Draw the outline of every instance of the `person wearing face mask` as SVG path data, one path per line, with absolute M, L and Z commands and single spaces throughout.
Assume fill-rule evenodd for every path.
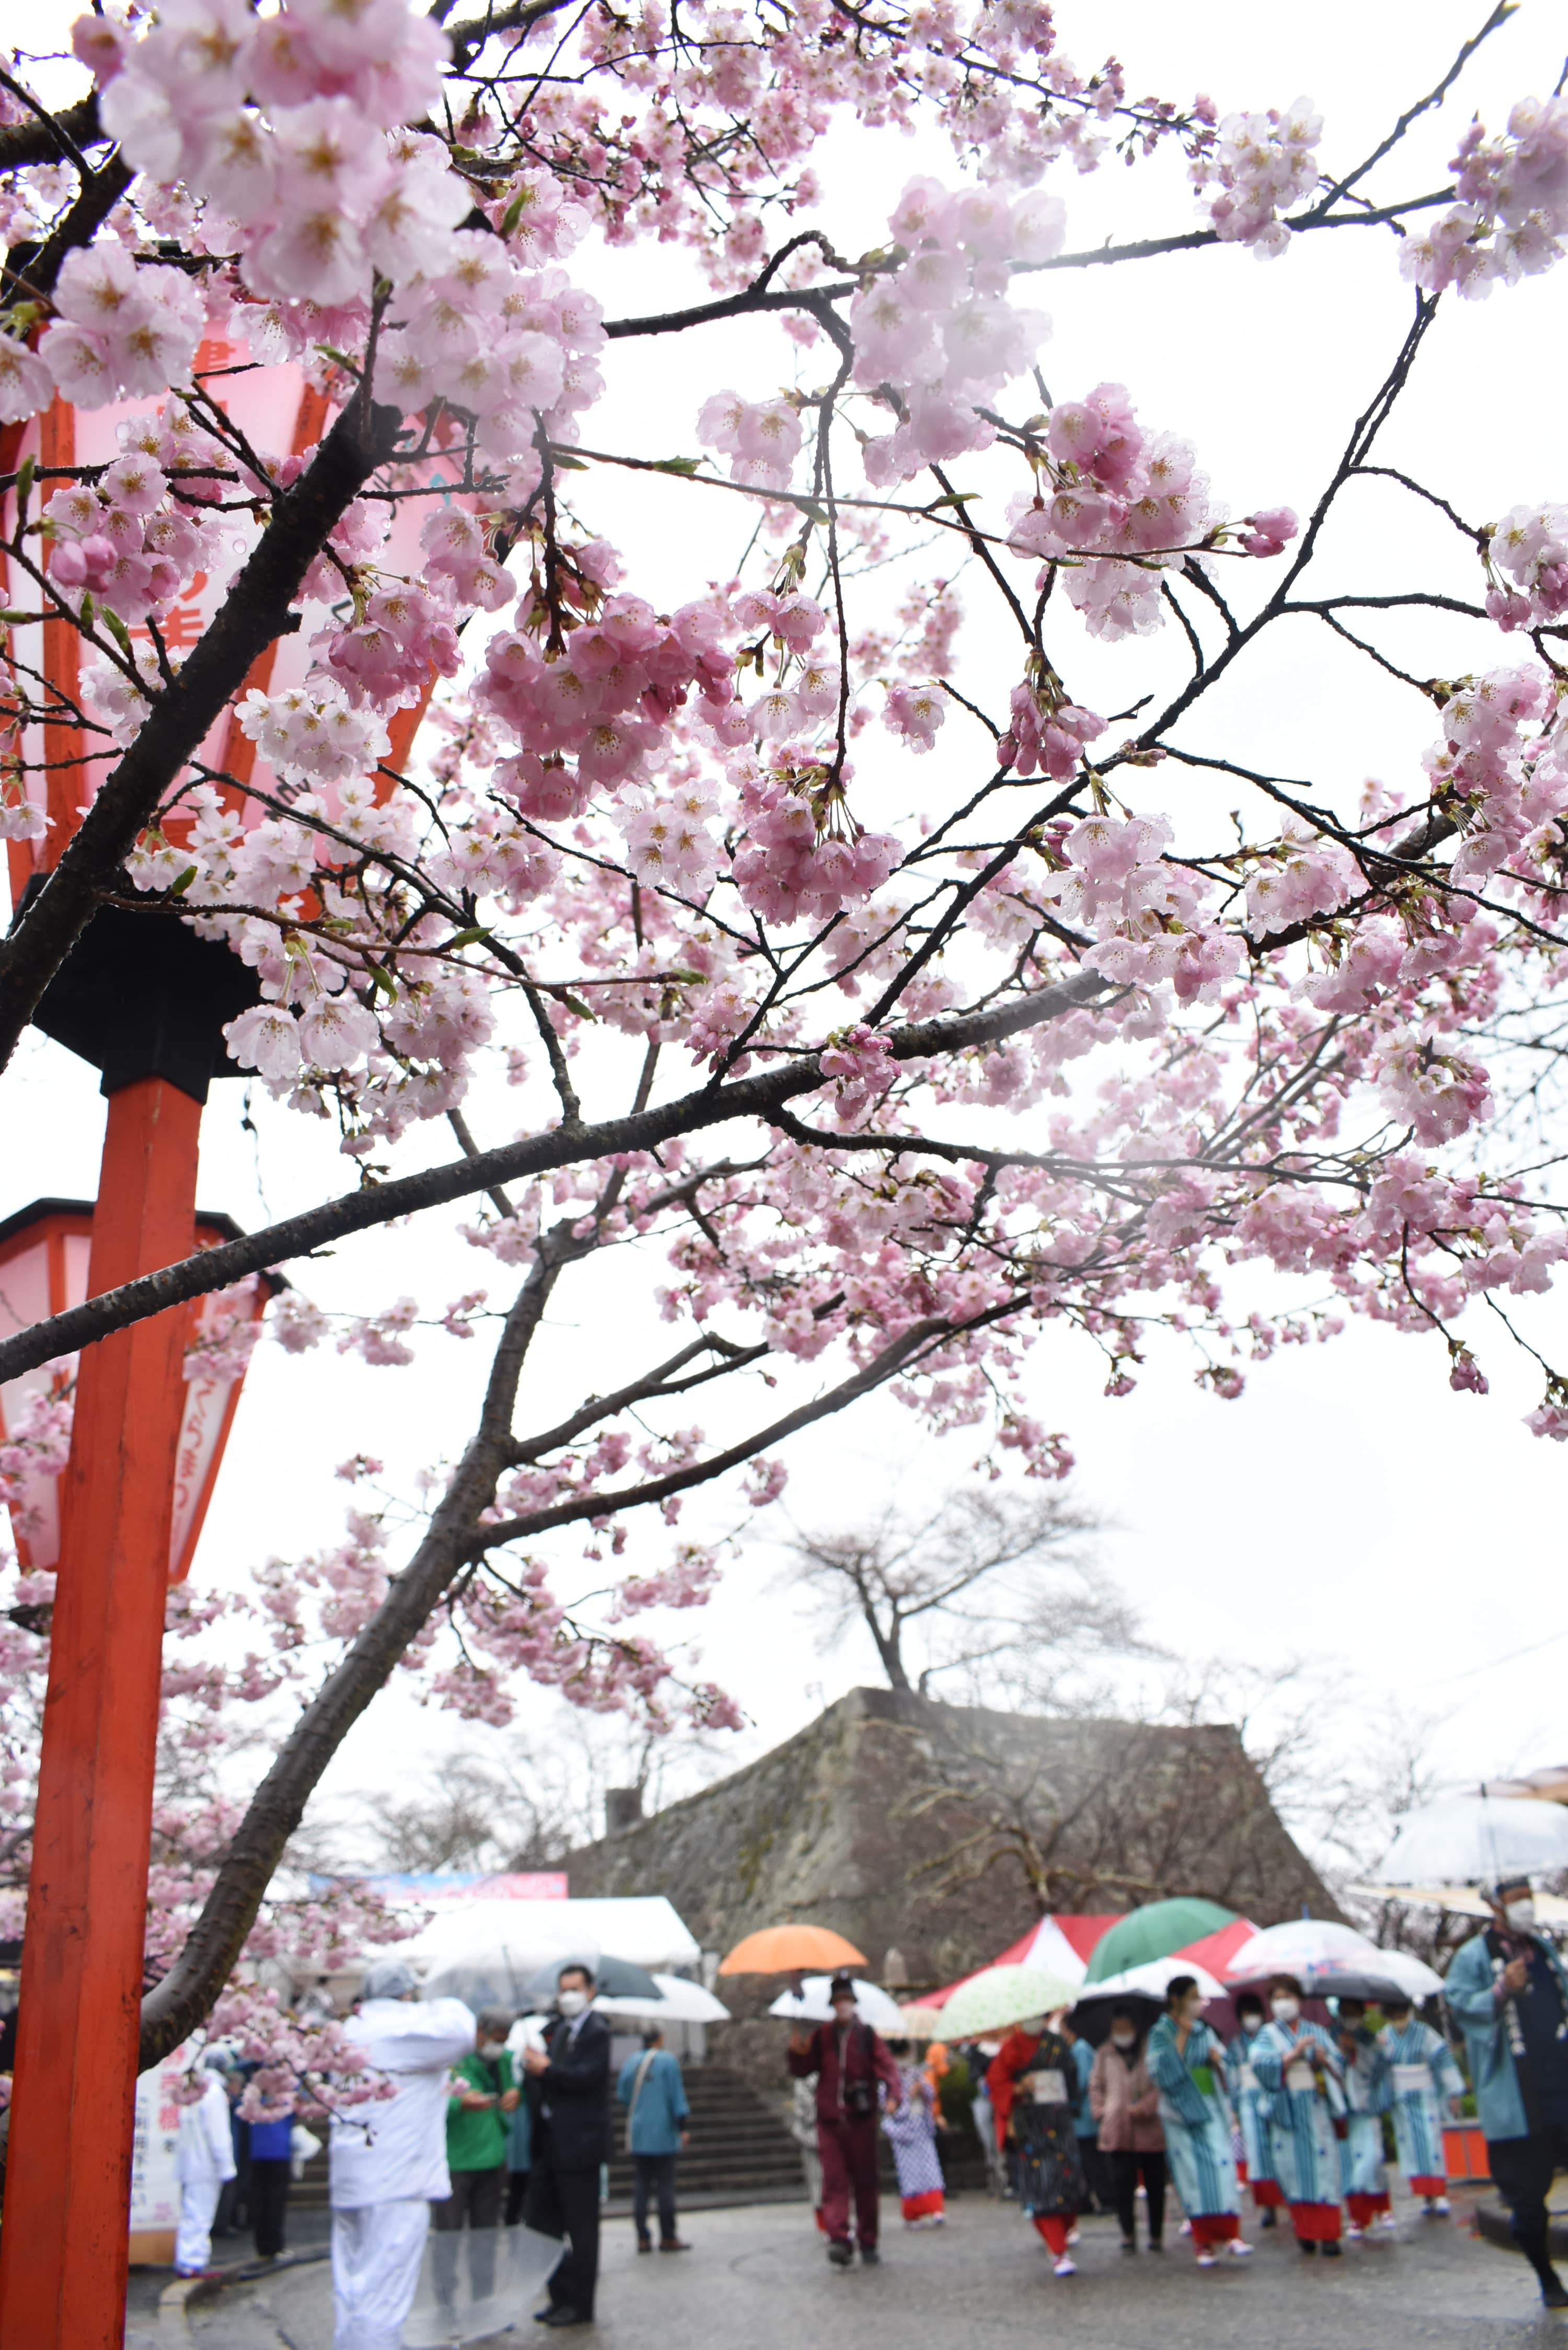
M 1442 2111 L 1457 2121 L 1462 2110 L 1463 2079 L 1449 2045 L 1433 2027 L 1415 2018 L 1408 2001 L 1384 2001 L 1386 2023 L 1377 2039 L 1387 2063 L 1392 2116 L 1398 2157 L 1411 2196 L 1421 2198 L 1426 2216 L 1446 2216 L 1449 2212 Z
M 1344 2136 L 1340 2138 L 1341 2184 L 1348 2217 L 1346 2235 L 1357 2241 L 1369 2230 L 1392 2223 L 1384 2147 L 1382 2116 L 1391 2104 L 1386 2056 L 1366 2023 L 1366 2003 L 1363 1999 L 1343 1996 L 1336 2002 L 1337 2043 L 1345 2065 L 1344 2085 L 1347 2108 Z
M 1549 2257 L 1546 2197 L 1556 2168 L 1568 2168 L 1568 1972 L 1555 1950 L 1535 1932 L 1535 1904 L 1528 1877 L 1500 1881 L 1490 1896 L 1493 1921 L 1457 1951 L 1445 1981 L 1444 1999 L 1464 2033 L 1479 2116 L 1487 2142 L 1490 2174 L 1509 2209 L 1513 2237 L 1537 2273 L 1545 2307 L 1568 2308 L 1568 2294 Z
M 1264 2020 L 1262 2001 L 1256 1992 L 1243 1991 L 1234 2001 L 1239 2029 L 1225 2055 L 1226 2082 L 1238 2121 L 1241 2149 L 1237 2179 L 1248 2188 L 1263 2230 L 1275 2229 L 1285 2199 L 1274 2169 L 1269 2111 L 1272 2101 L 1261 2088 L 1251 2060 L 1253 2043 Z
M 1019 2205 L 1052 2253 L 1055 2276 L 1067 2277 L 1078 2272 L 1069 2249 L 1085 2194 L 1074 2122 L 1079 2090 L 1070 2043 L 1058 2028 L 1059 2018 L 1033 2017 L 1016 2024 L 992 2064 L 987 2078 L 998 2128 L 1017 2150 Z
M 1251 2062 L 1259 2082 L 1271 2099 L 1271 2131 L 1274 2165 L 1289 2205 L 1298 2246 L 1303 2254 L 1338 2258 L 1342 2252 L 1341 2176 L 1336 2124 L 1345 2122 L 1348 2110 L 1342 2085 L 1344 2061 L 1330 2033 L 1302 2016 L 1303 1987 L 1293 1976 L 1275 1976 L 1269 1988 L 1271 2017 L 1253 2040 Z
M 586 1963 L 569 1960 L 557 1972 L 556 2019 L 548 2029 L 543 2046 L 525 2046 L 523 2055 L 531 2115 L 529 2179 L 524 2221 L 530 2230 L 565 2241 L 566 2250 L 547 2281 L 547 2305 L 535 2314 L 536 2323 L 559 2329 L 593 2322 L 599 2253 L 600 2169 L 611 2158 L 610 2064 L 611 2036 L 608 2025 L 593 2009 L 595 1974 Z
M 496 2251 L 502 2217 L 509 2125 L 521 2094 L 506 2042 L 514 2019 L 511 2010 L 487 2007 L 479 2013 L 475 2052 L 460 2059 L 452 2070 L 446 2124 L 451 2194 L 431 2206 L 435 2240 L 432 2251 L 432 2282 L 438 2310 L 451 2322 L 455 2314 L 460 2246 L 467 2224 L 471 2297 L 474 2303 L 488 2300 L 494 2292 Z
M 1163 2251 L 1162 2235 L 1167 2178 L 1165 2140 L 1160 2120 L 1158 2091 L 1150 2076 L 1136 2018 L 1130 2011 L 1117 2008 L 1112 2014 L 1108 2037 L 1096 2053 L 1089 2079 L 1089 2102 L 1109 2171 L 1124 2255 L 1136 2254 L 1136 2201 L 1140 2175 L 1146 2192 L 1149 2251 Z
M 1158 2093 L 1168 2162 L 1190 2227 L 1198 2266 L 1215 2266 L 1221 2245 L 1231 2259 L 1247 2259 L 1252 2250 L 1240 2235 L 1240 2195 L 1231 2145 L 1231 2119 L 1223 2087 L 1223 2043 L 1202 2018 L 1203 1999 L 1193 1975 L 1179 1974 L 1168 1984 L 1166 2011 L 1149 2034 L 1147 2065 Z
M 828 2238 L 826 2259 L 836 2267 L 851 2266 L 857 2240 L 863 2266 L 878 2264 L 879 2197 L 877 2172 L 878 2089 L 886 2088 L 888 2111 L 897 2114 L 903 2106 L 903 2085 L 897 2064 L 880 2036 L 857 2015 L 853 1980 L 836 1975 L 828 1988 L 832 2020 L 813 2029 L 803 2022 L 795 2024 L 786 2053 L 787 2070 L 797 2080 L 816 2075 L 815 2104 L 818 2150 L 823 2170 L 823 2220 Z M 856 2231 L 851 2235 L 850 2205 L 853 2199 Z
M 451 2191 L 446 2158 L 447 2078 L 450 2067 L 472 2050 L 475 2019 L 466 2005 L 452 1997 L 422 2001 L 411 1969 L 395 1959 L 374 1965 L 365 1978 L 360 2006 L 342 2028 L 358 2045 L 368 2068 L 389 2076 L 392 2097 L 345 2107 L 332 2116 L 329 2151 L 336 2350 L 399 2350 L 416 2289 L 430 2222 L 430 2205 Z

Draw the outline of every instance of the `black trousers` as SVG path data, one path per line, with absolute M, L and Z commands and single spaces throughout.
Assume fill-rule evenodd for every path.
M 1516 2241 L 1539 2273 L 1551 2265 L 1547 2250 L 1548 2219 L 1546 2200 L 1556 2170 L 1568 2168 L 1568 2129 L 1554 2126 L 1523 2137 L 1487 2141 L 1490 2173 L 1511 2213 L 1511 2229 Z
M 677 2154 L 659 2155 L 635 2155 L 634 2223 L 639 2240 L 646 2239 L 650 2201 L 656 2198 L 661 2240 L 670 2241 L 677 2234 L 675 2188 Z
M 598 2264 L 600 2215 L 599 2167 L 560 2168 L 547 2151 L 535 2154 L 525 2204 L 525 2225 L 538 2232 L 566 2239 L 566 2248 L 547 2282 L 550 2304 L 572 2307 L 584 2316 L 592 2316 Z
M 1167 2186 L 1167 2162 L 1165 2153 L 1105 2149 L 1105 2158 L 1109 2166 L 1116 2215 L 1124 2238 L 1131 2240 L 1135 2233 L 1136 2194 L 1140 2170 L 1147 2194 L 1148 2239 L 1153 2244 L 1161 2241 Z
M 291 2180 L 291 2163 L 287 2157 L 279 2158 L 253 2158 L 250 2168 L 250 2210 L 257 2255 L 266 2259 L 275 2258 L 285 2249 L 286 2216 Z
M 1086 2213 L 1111 2210 L 1115 2199 L 1108 2169 L 1109 2157 L 1101 2151 L 1096 2136 L 1078 2137 L 1077 2145 L 1085 2183 L 1085 2199 L 1080 2210 Z
M 506 2171 L 500 2165 L 485 2169 L 452 2169 L 450 2173 L 452 2194 L 430 2206 L 437 2241 L 432 2247 L 432 2281 L 439 2305 L 447 2310 L 455 2305 L 461 2235 L 466 2220 L 469 2230 L 469 2270 L 472 2296 L 475 2303 L 488 2299 L 493 2293 L 496 2252 Z
M 504 2217 L 504 2224 L 509 2228 L 517 2226 L 523 2218 L 526 2199 L 530 2173 L 526 2171 L 510 2170 L 507 2175 Z

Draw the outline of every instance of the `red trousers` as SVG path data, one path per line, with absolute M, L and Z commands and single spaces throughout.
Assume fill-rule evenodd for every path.
M 877 2120 L 827 2120 L 817 2118 L 818 2148 L 823 2168 L 823 2223 L 831 2240 L 846 2242 L 850 2240 L 849 2210 L 853 2195 L 856 2220 L 855 2233 L 862 2248 L 877 2244 L 879 2218 Z

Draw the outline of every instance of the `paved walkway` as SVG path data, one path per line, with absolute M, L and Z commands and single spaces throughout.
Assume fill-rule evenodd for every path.
M 637 2259 L 627 2224 L 607 2227 L 597 2328 L 570 2337 L 604 2350 L 877 2350 L 896 2342 L 899 2350 L 1038 2350 L 1044 2326 L 1052 2343 L 1093 2350 L 1529 2350 L 1568 2342 L 1568 2320 L 1545 2315 L 1525 2263 L 1471 2237 L 1464 2212 L 1446 2225 L 1403 2214 L 1398 2238 L 1349 2248 L 1339 2263 L 1302 2261 L 1287 2234 L 1256 2234 L 1252 2262 L 1199 2272 L 1179 2239 L 1162 2258 L 1121 2256 L 1113 2221 L 1085 2222 L 1076 2279 L 1055 2281 L 1044 2251 L 1013 2208 L 971 2196 L 956 2202 L 944 2230 L 908 2235 L 893 2221 L 877 2271 L 830 2272 L 802 2206 L 757 2207 L 693 2215 L 687 2224 L 695 2249 L 679 2259 Z M 182 2343 L 223 2350 L 331 2350 L 331 2291 L 325 2263 L 276 2275 L 162 2318 L 158 2350 Z M 507 2342 L 545 2341 L 524 2315 Z

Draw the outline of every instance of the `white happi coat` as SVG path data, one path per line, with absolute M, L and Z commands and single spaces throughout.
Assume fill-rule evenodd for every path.
M 452 2193 L 446 2159 L 447 2072 L 475 2045 L 475 2020 L 463 2002 L 448 1998 L 418 2003 L 391 2000 L 369 2000 L 342 2028 L 363 2047 L 367 2064 L 392 2078 L 395 2095 L 349 2107 L 333 2117 L 329 2147 L 330 2199 L 333 2210 L 351 2210 L 404 2199 L 441 2200 Z

